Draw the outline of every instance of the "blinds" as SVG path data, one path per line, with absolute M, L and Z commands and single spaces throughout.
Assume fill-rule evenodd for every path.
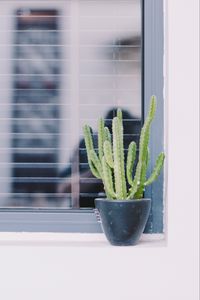
M 95 147 L 97 146 L 97 118 L 104 116 L 107 127 L 111 127 L 111 120 L 115 114 L 117 107 L 121 107 L 124 115 L 125 145 L 126 149 L 130 140 L 138 141 L 141 124 L 141 9 L 139 0 L 114 0 L 18 1 L 0 1 L 0 15 L 2 22 L 0 33 L 0 145 L 0 206 L 51 207 L 94 207 L 94 198 L 103 192 L 101 182 L 92 176 L 88 167 L 85 146 L 82 133 L 82 127 L 86 122 L 93 128 Z

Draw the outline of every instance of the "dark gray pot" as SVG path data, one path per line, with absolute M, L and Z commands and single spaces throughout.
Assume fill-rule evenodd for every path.
M 151 199 L 127 200 L 113 200 L 97 198 L 95 200 L 95 204 L 96 208 L 99 212 L 102 228 L 109 242 L 113 245 L 123 246 L 134 245 L 138 242 L 140 237 L 143 232 L 149 215 L 151 204 Z

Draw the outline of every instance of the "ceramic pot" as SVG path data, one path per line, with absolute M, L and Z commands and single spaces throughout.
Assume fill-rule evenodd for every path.
M 98 212 L 100 217 L 100 221 L 102 229 L 106 236 L 109 242 L 113 245 L 124 246 L 133 245 L 137 244 L 144 230 L 150 211 L 151 203 L 151 199 L 124 200 L 112 200 L 100 198 L 96 198 L 95 201 L 95 206 Z

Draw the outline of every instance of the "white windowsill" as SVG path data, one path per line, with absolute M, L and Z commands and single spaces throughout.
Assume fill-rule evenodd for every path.
M 26 232 L 18 233 L 13 233 L 9 232 L 9 233 L 4 232 L 0 234 L 0 246 L 34 246 L 39 246 L 72 247 L 112 247 L 107 241 L 104 234 L 100 234 L 66 233 L 24 233 Z M 158 247 L 162 246 L 162 247 L 166 246 L 166 240 L 164 234 L 143 234 L 140 241 L 136 247 Z

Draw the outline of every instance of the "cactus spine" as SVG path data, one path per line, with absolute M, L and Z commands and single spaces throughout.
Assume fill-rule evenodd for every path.
M 108 128 L 104 126 L 104 120 L 100 118 L 98 125 L 98 156 L 94 149 L 91 128 L 87 125 L 84 126 L 84 135 L 88 161 L 92 174 L 96 177 L 102 179 L 104 186 L 107 198 L 112 199 L 139 199 L 143 197 L 145 187 L 153 183 L 158 177 L 163 166 L 165 154 L 161 152 L 158 157 L 153 172 L 147 180 L 146 178 L 146 174 L 149 162 L 149 149 L 148 147 L 150 135 L 150 129 L 156 110 L 156 100 L 155 96 L 152 96 L 149 111 L 141 132 L 139 146 L 139 155 L 134 178 L 133 176 L 133 172 L 136 156 L 136 142 L 131 142 L 128 148 L 128 152 L 126 162 L 126 169 L 125 167 L 123 135 L 123 122 L 121 109 L 117 111 L 117 115 L 112 122 L 112 139 L 111 134 Z M 128 185 L 129 187 L 127 192 Z

